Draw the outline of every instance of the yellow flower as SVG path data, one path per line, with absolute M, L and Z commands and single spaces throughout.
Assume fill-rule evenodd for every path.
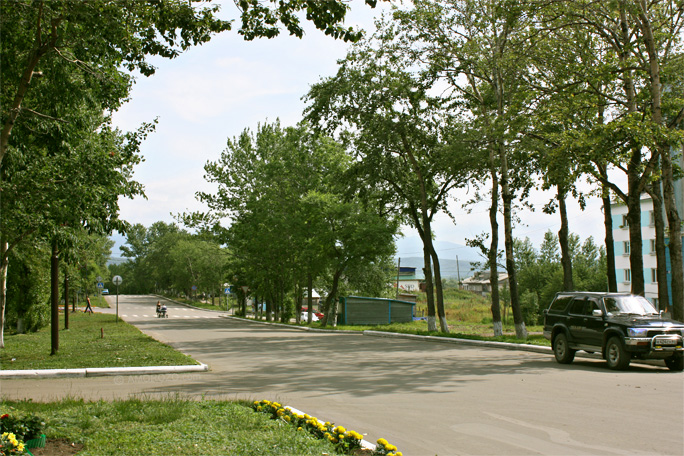
M 24 450 L 24 443 L 22 442 L 20 442 L 18 446 L 17 447 L 17 448 L 19 452 L 23 452 Z
M 385 449 L 389 451 L 396 451 L 397 449 L 397 447 L 391 444 L 387 444 L 386 446 L 385 444 Z
M 300 431 L 302 430 L 302 427 L 298 427 L 297 430 Z
M 396 456 L 403 456 L 402 452 L 398 452 L 397 451 Z
M 381 438 L 377 440 L 377 442 L 378 444 L 383 446 L 383 447 L 388 444 L 388 441 L 383 438 Z
M 284 420 L 288 422 L 289 422 L 291 421 L 291 417 L 286 415 L 286 416 L 283 417 Z
M 337 433 L 341 433 L 342 434 L 346 432 L 346 430 L 345 428 L 341 426 L 338 426 L 333 430 Z

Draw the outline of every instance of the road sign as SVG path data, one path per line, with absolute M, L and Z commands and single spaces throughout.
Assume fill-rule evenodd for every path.
M 100 276 L 97 276 L 96 279 L 97 282 L 102 282 L 103 280 L 104 279 Z
M 119 285 L 122 283 L 122 277 L 117 275 L 112 278 L 112 283 L 113 283 L 118 286 Z
M 230 294 L 230 288 L 228 287 L 229 288 L 225 288 L 224 291 L 225 294 Z
M 97 288 L 103 289 L 104 288 L 104 284 L 102 282 L 98 282 L 97 284 Z
M 194 291 L 198 290 L 197 289 L 197 286 L 194 285 L 190 288 Z

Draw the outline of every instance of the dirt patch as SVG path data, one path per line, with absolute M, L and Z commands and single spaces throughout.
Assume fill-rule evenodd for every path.
M 84 448 L 82 444 L 74 443 L 66 439 L 47 439 L 45 447 L 41 448 L 33 448 L 29 451 L 35 456 L 68 456 L 77 454 L 77 453 Z

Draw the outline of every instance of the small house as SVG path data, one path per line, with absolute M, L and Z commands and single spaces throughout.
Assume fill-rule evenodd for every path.
M 396 322 L 412 322 L 415 314 L 415 302 L 403 301 L 395 299 L 374 298 L 350 296 L 340 298 L 338 312 L 338 324 L 345 325 L 377 325 L 388 324 Z

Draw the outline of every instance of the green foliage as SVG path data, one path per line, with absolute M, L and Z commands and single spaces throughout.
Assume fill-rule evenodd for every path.
M 38 416 L 31 414 L 21 414 L 23 415 L 6 413 L 0 416 L 0 434 L 7 432 L 9 433 L 13 433 L 18 440 L 25 441 L 35 439 L 41 436 L 45 422 Z
M 218 184 L 219 188 L 216 194 L 201 193 L 199 198 L 214 211 L 212 218 L 206 214 L 184 215 L 185 223 L 202 223 L 199 229 L 214 233 L 229 246 L 232 253 L 227 265 L 233 285 L 249 285 L 251 296 L 257 296 L 283 319 L 296 309 L 285 297 L 300 293 L 309 274 L 332 302 L 342 290 L 380 290 L 386 282 L 383 274 L 378 274 L 374 264 L 384 264 L 393 251 L 393 235 L 398 227 L 394 218 L 379 213 L 376 207 L 348 197 L 345 173 L 350 165 L 350 158 L 341 144 L 321 135 L 314 134 L 306 124 L 284 129 L 278 123 L 259 125 L 255 133 L 246 129 L 240 136 L 228 141 L 228 147 L 217 161 L 206 163 L 207 180 Z M 229 228 L 220 227 L 220 216 L 228 216 L 233 220 Z
M 563 273 L 560 260 L 557 236 L 549 231 L 544 235 L 544 240 L 538 251 L 534 249 L 528 239 L 515 241 L 514 249 L 518 263 L 518 277 L 521 295 L 522 307 L 526 322 L 538 322 L 542 315 L 542 311 L 548 307 L 557 292 L 563 291 Z M 579 236 L 571 234 L 569 240 L 573 269 L 573 280 L 576 290 L 589 291 L 603 291 L 607 289 L 606 259 L 605 248 L 596 246 L 592 237 L 587 238 L 581 246 Z
M 8 272 L 7 303 L 5 322 L 10 327 L 17 327 L 19 319 L 22 319 L 23 330 L 29 332 L 37 331 L 48 323 L 49 315 L 49 307 L 48 303 L 50 294 L 49 277 L 49 251 L 44 244 L 39 243 L 35 246 L 22 246 L 14 250 L 10 256 L 11 267 Z
M 274 456 L 331 454 L 335 451 L 329 442 L 316 440 L 290 426 L 271 420 L 264 414 L 254 413 L 246 403 L 235 401 L 199 401 L 170 396 L 160 400 L 146 400 L 136 399 L 90 402 L 74 399 L 43 403 L 25 401 L 0 403 L 0 413 L 10 410 L 22 413 L 35 413 L 46 418 L 45 433 L 49 439 L 64 438 L 84 445 L 82 452 L 103 455 L 118 455 L 185 456 L 213 454 L 237 454 L 247 456 L 270 455 Z

